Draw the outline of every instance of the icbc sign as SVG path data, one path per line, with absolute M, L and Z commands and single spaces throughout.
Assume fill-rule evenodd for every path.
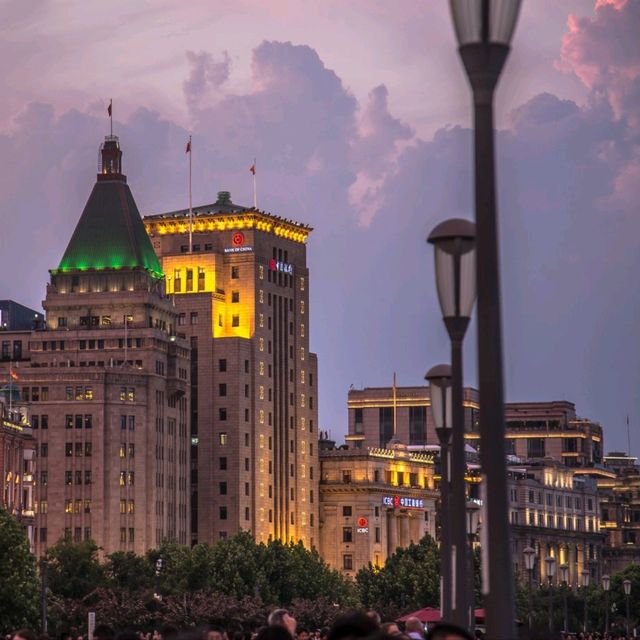
M 270 271 L 279 271 L 293 276 L 293 265 L 281 261 L 277 261 L 274 259 L 269 260 L 269 267 Z
M 357 521 L 357 533 L 366 534 L 369 532 L 368 524 L 368 520 L 364 517 L 360 517 Z

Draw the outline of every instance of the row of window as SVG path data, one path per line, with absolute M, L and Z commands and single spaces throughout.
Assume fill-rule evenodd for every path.
M 13 342 L 7 340 L 3 340 L 1 346 L 1 350 L 0 352 L 2 361 L 7 361 L 11 360 L 18 361 L 22 359 L 22 340 L 13 340 Z
M 71 484 L 80 485 L 84 484 L 88 485 L 92 484 L 92 470 L 74 470 L 76 471 L 69 470 L 65 470 L 65 485 L 73 485 Z M 46 471 L 41 473 L 47 473 Z M 42 483 L 46 485 L 46 482 Z
M 564 495 L 564 501 L 562 495 L 555 495 L 555 503 L 557 507 L 562 507 L 564 502 L 564 506 L 568 508 L 582 509 L 582 499 L 579 497 L 573 497 L 569 495 Z M 532 504 L 543 504 L 543 493 L 540 491 L 528 490 L 528 502 Z M 547 493 L 545 496 L 547 506 L 554 506 L 553 494 Z M 587 498 L 587 507 L 591 512 L 593 509 L 593 498 Z M 517 493 L 514 497 L 517 498 Z M 512 491 L 515 493 L 515 489 Z
M 73 514 L 86 513 L 91 513 L 91 506 L 92 504 L 90 499 L 77 499 L 73 500 L 69 499 L 66 499 L 64 509 L 65 513 L 70 514 L 75 513 Z

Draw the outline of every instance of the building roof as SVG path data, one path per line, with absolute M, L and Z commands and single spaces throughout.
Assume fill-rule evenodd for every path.
M 143 224 L 135 201 L 121 169 L 121 152 L 117 136 L 107 136 L 101 150 L 100 173 L 58 268 L 58 272 L 67 272 L 112 269 L 141 269 L 162 278 L 162 269 Z

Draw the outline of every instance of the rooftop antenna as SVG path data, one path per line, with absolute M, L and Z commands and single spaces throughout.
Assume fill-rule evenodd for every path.
M 107 109 L 108 115 L 110 119 L 110 136 L 113 137 L 113 127 L 112 106 L 112 99 L 110 99 L 110 102 Z

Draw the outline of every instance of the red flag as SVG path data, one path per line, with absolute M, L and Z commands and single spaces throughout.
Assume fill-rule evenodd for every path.
M 254 175 L 256 175 L 256 163 L 254 162 L 250 168 L 249 171 Z
M 191 141 L 190 139 L 187 143 L 185 153 L 191 153 Z
M 112 102 L 111 100 L 107 110 L 108 112 L 108 116 L 111 117 L 112 115 Z
M 16 380 L 20 379 L 19 378 L 18 374 L 15 371 L 11 370 L 10 371 L 10 375 L 11 379 Z

